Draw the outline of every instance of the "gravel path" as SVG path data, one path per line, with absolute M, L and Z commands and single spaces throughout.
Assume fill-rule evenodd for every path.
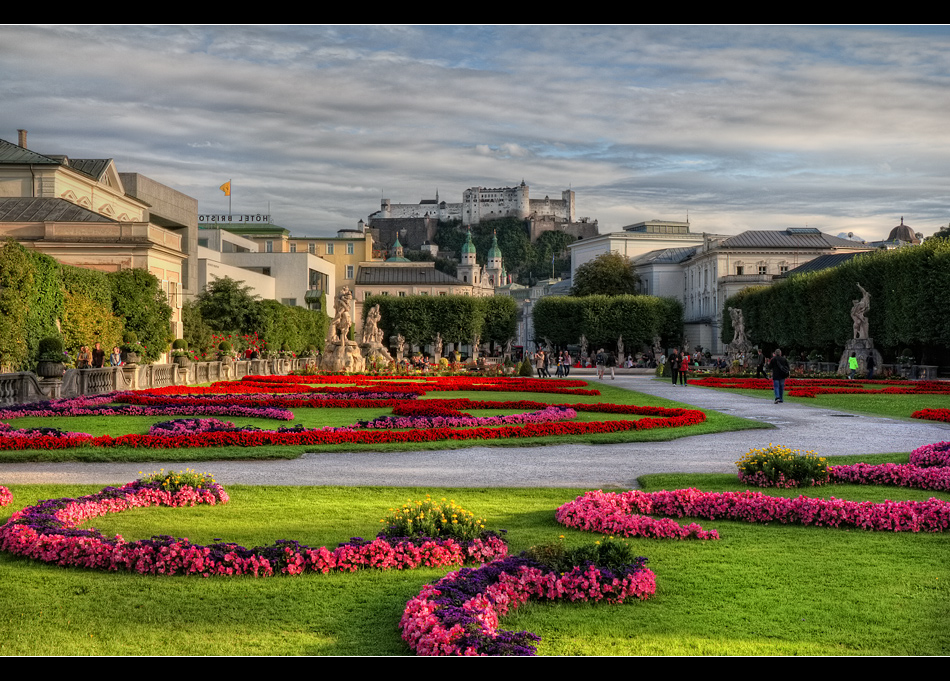
M 310 454 L 291 461 L 204 462 L 164 464 L 175 469 L 191 468 L 212 473 L 222 484 L 299 485 L 350 485 L 460 487 L 554 487 L 633 488 L 639 475 L 662 472 L 735 472 L 734 462 L 750 449 L 775 442 L 797 449 L 813 450 L 824 456 L 858 453 L 905 452 L 925 444 L 950 439 L 950 425 L 924 421 L 906 421 L 880 417 L 859 416 L 792 403 L 773 404 L 771 400 L 687 386 L 676 386 L 641 375 L 626 375 L 609 382 L 614 385 L 774 425 L 774 429 L 731 432 L 682 438 L 667 442 L 533 447 L 474 447 L 455 450 L 385 453 L 352 452 Z M 140 471 L 151 471 L 164 465 L 152 463 L 25 463 L 0 465 L 0 484 L 53 483 L 116 484 L 136 479 Z

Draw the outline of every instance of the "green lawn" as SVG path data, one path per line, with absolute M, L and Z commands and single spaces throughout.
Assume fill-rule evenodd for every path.
M 663 441 L 694 435 L 748 429 L 772 428 L 767 424 L 740 418 L 705 409 L 708 421 L 694 426 L 578 436 L 556 436 L 526 439 L 452 441 L 425 443 L 400 443 L 373 445 L 340 445 L 251 448 L 237 447 L 179 449 L 96 448 L 90 447 L 62 450 L 0 451 L 0 463 L 35 461 L 82 461 L 86 462 L 123 461 L 163 462 L 256 459 L 292 459 L 309 452 L 332 451 L 408 451 L 454 449 L 476 446 L 541 446 L 551 444 Z M 598 385 L 602 396 L 590 396 L 511 392 L 430 392 L 424 399 L 466 398 L 485 401 L 528 400 L 552 404 L 590 404 L 595 402 L 693 408 L 688 405 L 606 385 Z M 17 428 L 57 425 L 61 429 L 98 435 L 109 434 L 146 433 L 150 425 L 173 417 L 65 417 L 61 418 L 27 417 L 8 421 Z M 389 409 L 294 408 L 295 422 L 308 427 L 341 426 L 391 413 Z M 288 423 L 268 419 L 221 417 L 238 425 L 252 424 L 269 430 Z M 621 420 L 622 415 L 591 412 L 580 412 L 576 421 Z M 474 410 L 473 415 L 487 416 L 518 411 Z
M 908 534 L 702 521 L 703 527 L 719 529 L 723 539 L 704 543 L 638 539 L 629 541 L 657 575 L 658 592 L 653 600 L 619 606 L 582 604 L 529 604 L 504 620 L 503 627 L 541 634 L 540 655 L 748 655 L 950 655 L 950 534 Z M 275 578 L 166 578 L 66 569 L 0 554 L 0 652 L 10 655 L 280 655 L 371 655 L 408 654 L 395 628 L 407 600 L 446 571 L 437 569 Z M 140 509 L 95 520 L 96 528 L 132 539 L 167 533 L 203 543 L 218 537 L 252 546 L 283 538 L 332 547 L 351 536 L 374 536 L 384 513 L 410 498 L 447 496 L 488 520 L 491 528 L 506 528 L 513 552 L 563 536 L 573 545 L 599 537 L 556 525 L 553 509 L 584 491 L 557 489 L 439 489 L 234 486 L 227 506 L 183 509 Z M 712 492 L 741 489 L 732 475 L 666 475 L 641 478 L 645 490 L 697 486 Z M 844 486 L 821 489 L 821 494 L 854 499 L 922 499 L 934 496 L 950 500 L 950 495 L 877 487 Z M 91 493 L 97 487 L 14 485 L 14 506 L 0 510 L 0 518 L 37 499 Z
M 856 394 L 833 394 L 819 395 L 814 398 L 792 397 L 787 394 L 790 389 L 786 384 L 785 402 L 792 402 L 805 405 L 854 413 L 905 419 L 910 419 L 913 412 L 922 409 L 950 408 L 950 395 L 904 395 L 886 394 L 878 395 Z M 745 396 L 773 400 L 773 391 L 771 387 L 765 390 L 756 390 L 704 388 L 708 390 L 719 390 Z M 864 385 L 855 380 L 855 387 L 881 388 L 873 384 Z

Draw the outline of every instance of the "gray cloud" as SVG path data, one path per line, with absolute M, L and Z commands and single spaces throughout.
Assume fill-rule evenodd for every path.
M 873 238 L 885 235 L 900 217 L 927 234 L 947 223 L 945 164 L 950 135 L 944 120 L 950 103 L 948 30 L 897 29 L 742 27 L 146 27 L 5 27 L 0 28 L 0 137 L 14 140 L 16 127 L 29 128 L 31 149 L 80 157 L 114 156 L 121 170 L 141 172 L 198 197 L 203 212 L 221 211 L 227 202 L 217 187 L 231 177 L 235 211 L 271 211 L 277 221 L 297 233 L 326 233 L 351 225 L 377 208 L 381 195 L 401 203 L 435 196 L 457 201 L 466 186 L 506 186 L 525 179 L 539 197 L 574 187 L 580 214 L 599 219 L 602 231 L 643 219 L 690 216 L 696 229 L 714 232 L 808 224 L 833 233 L 846 229 Z

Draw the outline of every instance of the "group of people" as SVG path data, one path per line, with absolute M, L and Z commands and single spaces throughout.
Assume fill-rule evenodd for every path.
M 96 342 L 94 348 L 90 350 L 89 346 L 81 345 L 77 355 L 76 368 L 80 369 L 101 368 L 105 367 L 105 361 L 106 355 L 99 342 Z M 109 358 L 109 366 L 121 366 L 123 363 L 120 350 L 116 345 L 113 350 Z
M 556 364 L 556 377 L 568 377 L 572 364 L 572 358 L 568 351 L 564 351 L 559 353 L 547 353 L 543 349 L 539 349 L 532 357 L 538 378 L 551 377 L 548 367 L 553 363 Z

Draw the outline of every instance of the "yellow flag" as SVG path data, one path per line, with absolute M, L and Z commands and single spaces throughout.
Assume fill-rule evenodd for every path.
M 222 185 L 221 185 L 219 189 L 224 192 L 226 196 L 230 196 L 231 192 L 231 184 L 230 179 L 229 181 Z

